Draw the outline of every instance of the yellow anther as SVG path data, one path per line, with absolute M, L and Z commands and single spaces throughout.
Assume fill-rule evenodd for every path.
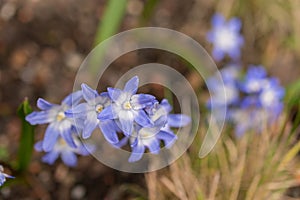
M 128 109 L 127 110 L 132 108 L 130 102 L 128 101 L 124 103 L 123 106 L 124 109 Z
M 64 112 L 59 112 L 56 117 L 57 122 L 58 121 L 62 121 L 65 117 L 65 116 Z
M 104 107 L 103 106 L 99 104 L 99 105 L 96 106 L 96 112 L 99 113 L 103 110 Z

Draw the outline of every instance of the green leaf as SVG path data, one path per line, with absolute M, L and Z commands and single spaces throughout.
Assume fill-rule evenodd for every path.
M 125 13 L 125 9 L 127 4 L 127 0 L 109 0 L 103 16 L 101 21 L 99 24 L 95 40 L 95 44 L 97 45 L 98 44 L 109 37 L 115 34 L 119 28 L 123 17 Z
M 34 143 L 34 127 L 25 120 L 25 117 L 32 112 L 32 109 L 29 104 L 27 99 L 25 99 L 23 103 L 19 106 L 18 111 L 17 110 L 18 115 L 22 121 L 22 125 L 20 142 L 19 146 L 18 157 L 17 164 L 18 162 L 18 171 L 22 172 L 26 171 L 31 159 Z
M 290 108 L 292 107 L 299 104 L 300 100 L 300 80 L 299 80 L 294 83 L 288 86 L 286 90 L 285 100 L 286 104 L 288 107 L 288 109 L 292 109 Z
M 151 18 L 159 0 L 148 0 L 145 4 L 140 21 L 141 26 L 147 25 L 146 24 L 150 19 Z

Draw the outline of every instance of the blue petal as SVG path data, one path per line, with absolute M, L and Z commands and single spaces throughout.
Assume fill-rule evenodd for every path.
M 134 118 L 129 115 L 133 114 L 129 112 L 131 111 L 123 112 L 125 111 L 121 112 L 125 114 L 121 114 L 124 116 L 120 116 L 119 120 L 121 125 L 121 128 L 125 135 L 130 136 L 132 134 L 133 130 L 133 128 Z
M 107 120 L 105 121 L 104 121 L 99 124 L 99 128 L 100 128 L 103 134 L 103 135 L 108 142 L 112 144 L 118 143 L 119 141 L 118 136 L 116 130 L 116 125 L 113 120 Z
M 63 161 L 67 166 L 72 167 L 76 166 L 77 164 L 77 157 L 75 153 L 71 151 L 63 151 L 61 155 L 61 157 Z
M 12 178 L 12 179 L 16 177 L 3 173 L 3 175 L 7 178 Z
M 88 108 L 88 104 L 86 103 L 82 103 L 76 106 L 71 109 L 67 110 L 65 113 L 66 116 L 70 118 L 84 118 L 86 117 L 86 113 Z
M 168 117 L 168 125 L 171 127 L 173 127 L 177 128 L 185 126 L 191 122 L 191 120 L 189 116 L 182 114 L 169 114 Z
M 240 55 L 240 50 L 238 46 L 237 48 L 231 49 L 232 50 L 228 51 L 228 55 L 234 60 L 235 60 L 239 59 Z
M 135 117 L 135 122 L 136 122 L 140 125 L 144 127 L 149 127 L 153 125 L 153 123 L 147 115 L 144 110 L 139 110 L 137 115 Z
M 80 145 L 78 149 L 78 154 L 85 156 L 89 155 L 95 151 L 96 150 L 96 146 L 92 144 L 83 144 L 85 145 Z
M 154 126 L 160 129 L 165 126 L 168 121 L 168 115 L 163 115 L 157 119 L 154 123 Z
M 137 76 L 135 76 L 132 78 L 125 84 L 124 91 L 129 92 L 131 94 L 135 94 L 137 92 L 138 88 L 139 80 Z
M 146 107 L 147 106 L 153 105 L 155 102 L 155 97 L 153 95 L 145 94 L 136 94 L 131 97 L 130 102 L 134 109 L 142 109 Z
M 113 147 L 120 148 L 126 145 L 128 141 L 129 138 L 127 137 L 125 137 L 123 138 L 118 142 L 111 145 L 115 146 Z
M 217 48 L 214 48 L 212 53 L 214 58 L 215 58 L 216 61 L 219 61 L 223 59 L 224 57 L 225 56 L 223 51 Z
M 39 98 L 37 102 L 37 107 L 41 109 L 42 110 L 48 110 L 52 108 L 53 104 L 52 104 L 45 100 L 41 98 Z
M 267 75 L 266 70 L 260 65 L 256 66 L 254 65 L 250 65 L 250 67 L 248 69 L 246 76 L 246 78 L 250 78 L 259 79 L 265 78 Z
M 43 151 L 43 143 L 44 142 L 40 141 L 38 142 L 34 145 L 34 149 L 39 152 Z
M 3 173 L 0 172 L 0 186 L 2 186 L 6 180 L 6 179 Z
M 218 27 L 223 26 L 225 22 L 225 18 L 220 14 L 215 14 L 212 18 L 212 24 L 214 27 Z
M 232 18 L 228 23 L 228 27 L 233 31 L 236 32 L 240 31 L 242 23 L 241 25 L 241 23 L 240 19 L 236 18 Z
M 109 99 L 109 95 L 108 92 L 104 92 L 100 93 L 100 96 L 104 97 L 108 97 Z
M 120 96 L 122 95 L 123 91 L 119 89 L 115 88 L 108 88 L 107 91 L 108 89 L 108 93 L 111 99 L 115 102 L 117 102 Z
M 152 138 L 147 140 L 150 142 L 147 142 L 147 147 L 148 147 L 150 152 L 154 154 L 158 154 L 160 150 L 160 146 L 159 142 L 156 138 Z
M 48 152 L 52 150 L 56 142 L 59 135 L 59 130 L 55 124 L 51 124 L 47 127 L 43 141 L 43 150 L 46 152 Z
M 83 98 L 88 102 L 95 99 L 98 95 L 99 96 L 97 91 L 95 90 L 94 90 L 87 85 L 83 83 L 81 86 L 83 95 Z
M 59 155 L 59 152 L 57 151 L 52 151 L 46 154 L 42 157 L 42 161 L 51 165 L 55 162 Z
M 62 102 L 62 104 L 63 104 L 70 105 L 68 106 L 76 105 L 81 101 L 82 97 L 82 91 L 80 90 L 81 91 L 77 91 L 72 93 L 65 98 Z
M 167 99 L 163 99 L 160 104 L 166 111 L 167 113 L 168 111 L 168 113 L 172 111 L 172 107 L 169 103 Z
M 49 113 L 50 112 L 46 111 L 35 112 L 37 111 L 33 112 L 26 116 L 26 121 L 28 121 L 31 125 L 44 124 L 49 123 L 53 121 L 53 119 L 49 117 Z
M 141 159 L 144 153 L 145 149 L 146 148 L 142 145 L 137 145 L 133 147 L 132 148 L 132 152 L 128 160 L 128 162 L 135 162 Z
M 164 131 L 159 131 L 161 132 L 157 133 L 156 138 L 164 141 L 165 146 L 166 148 L 170 148 L 174 143 L 177 139 L 177 136 L 174 134 L 170 132 Z
M 86 119 L 84 124 L 84 128 L 82 134 L 82 138 L 85 139 L 89 138 L 97 126 L 99 122 L 96 118 L 96 120 L 92 120 Z
M 75 148 L 77 148 L 77 145 L 75 143 L 73 136 L 72 137 L 71 126 L 70 128 L 66 128 L 62 130 L 61 131 L 61 135 L 62 137 L 70 147 Z
M 246 125 L 236 125 L 235 130 L 235 135 L 239 138 L 243 136 L 243 135 L 247 130 L 248 129 Z
M 215 33 L 213 32 L 208 32 L 206 36 L 206 38 L 209 42 L 213 43 L 215 40 Z
M 109 105 L 98 114 L 97 118 L 101 121 L 112 119 L 115 119 L 116 117 L 114 112 L 112 108 L 112 105 Z

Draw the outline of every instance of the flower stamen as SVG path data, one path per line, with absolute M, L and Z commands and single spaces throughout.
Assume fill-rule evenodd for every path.
M 66 116 L 65 116 L 64 112 L 59 112 L 56 117 L 57 122 L 58 121 L 63 121 L 61 120 L 65 119 Z
M 123 104 L 123 108 L 127 110 L 131 109 L 132 107 L 129 101 L 128 101 Z

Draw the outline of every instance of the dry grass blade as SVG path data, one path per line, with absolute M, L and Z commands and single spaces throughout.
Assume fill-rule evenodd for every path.
M 252 182 L 251 183 L 246 195 L 246 199 L 244 200 L 250 200 L 254 199 L 254 195 L 256 191 L 259 184 L 260 178 L 261 180 L 261 175 L 256 175 Z
M 246 138 L 245 136 L 241 141 L 241 157 L 239 162 L 235 170 L 233 175 L 235 180 L 234 184 L 233 185 L 231 194 L 229 199 L 232 200 L 236 200 L 238 197 L 242 180 L 243 175 L 245 167 L 246 159 L 247 139 L 246 141 L 245 137 Z
M 220 179 L 220 175 L 218 172 L 214 177 L 211 187 L 211 190 L 209 195 L 208 200 L 212 200 L 216 199 L 216 197 L 218 186 Z
M 157 200 L 158 198 L 157 183 L 156 185 L 157 179 L 157 172 L 152 172 L 145 174 L 145 176 L 148 190 L 148 194 L 149 200 Z

